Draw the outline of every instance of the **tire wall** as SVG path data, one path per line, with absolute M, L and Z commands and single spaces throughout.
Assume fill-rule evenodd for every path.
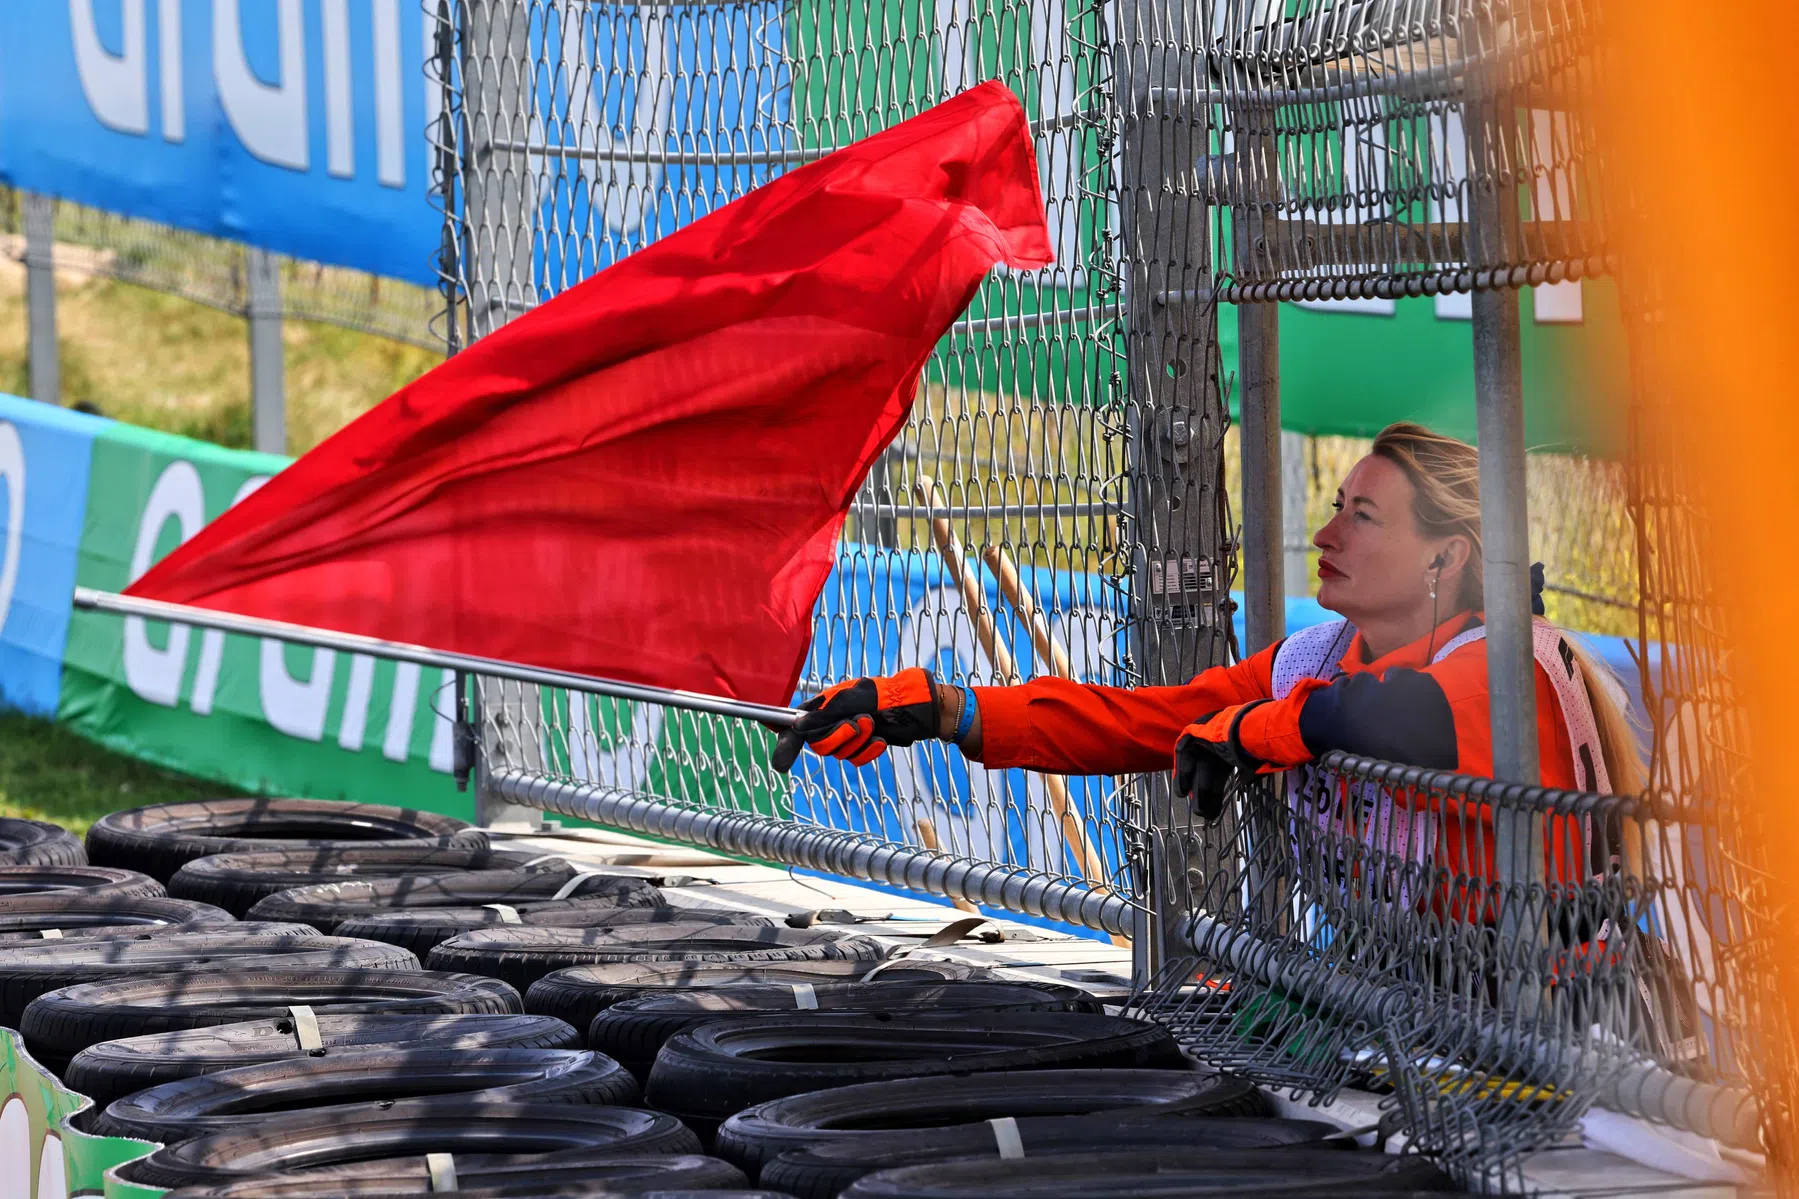
M 68 1126 L 70 1117 L 92 1105 L 89 1099 L 67 1089 L 28 1055 L 17 1033 L 0 1027 L 0 1157 L 0 1199 L 61 1199 L 81 1195 L 106 1195 L 124 1199 L 148 1199 L 164 1192 L 105 1178 L 113 1167 L 149 1154 L 156 1146 L 143 1141 L 88 1135 Z

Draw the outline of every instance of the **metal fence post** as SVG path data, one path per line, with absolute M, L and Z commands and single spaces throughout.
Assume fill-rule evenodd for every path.
M 1114 73 L 1122 141 L 1120 197 L 1130 424 L 1130 518 L 1142 551 L 1131 599 L 1132 648 L 1145 684 L 1177 684 L 1224 660 L 1228 649 L 1228 531 L 1224 526 L 1222 447 L 1226 418 L 1218 385 L 1217 310 L 1211 298 L 1210 209 L 1183 186 L 1207 154 L 1207 109 L 1183 96 L 1197 90 L 1200 13 L 1166 0 L 1124 0 L 1119 4 Z M 1134 938 L 1134 970 L 1140 982 L 1149 982 L 1184 950 L 1176 935 L 1191 901 L 1193 873 L 1218 853 L 1172 793 L 1166 773 L 1140 777 L 1136 784 L 1148 832 L 1148 862 L 1142 864 L 1154 929 Z
M 1311 542 L 1312 531 L 1309 524 L 1307 507 L 1310 474 L 1306 460 L 1308 439 L 1301 433 L 1282 431 L 1280 437 L 1283 484 L 1282 495 L 1283 545 L 1283 581 L 1287 596 L 1309 596 L 1311 592 L 1308 548 Z
M 530 140 L 530 6 L 523 0 L 466 0 L 461 36 L 462 126 L 466 139 L 461 178 L 466 233 L 463 278 L 466 286 L 468 337 L 477 340 L 530 308 L 537 296 L 534 269 L 536 184 L 524 146 Z M 533 683 L 500 687 L 483 707 L 481 719 L 513 732 L 504 742 L 512 766 L 536 772 L 544 767 L 543 724 L 546 708 L 544 690 Z M 539 822 L 534 810 L 500 800 L 487 786 L 476 785 L 476 823 L 483 826 Z M 476 725 L 482 763 L 476 779 L 485 778 L 486 758 L 500 745 Z
M 1246 654 L 1253 654 L 1283 638 L 1285 631 L 1281 443 L 1280 438 L 1279 303 L 1238 303 L 1238 361 L 1242 500 L 1242 542 L 1240 550 L 1245 608 Z M 1244 192 L 1230 212 L 1238 256 L 1247 261 L 1265 219 L 1262 205 L 1280 193 L 1272 109 L 1242 104 L 1233 106 L 1236 169 Z
M 1243 505 L 1241 559 L 1245 605 L 1246 655 L 1255 653 L 1285 637 L 1284 533 L 1280 423 L 1278 304 L 1271 302 L 1238 305 L 1242 501 Z
M 269 251 L 249 247 L 246 260 L 253 444 L 258 451 L 285 455 L 287 449 L 284 388 L 283 316 L 279 258 Z
M 25 241 L 24 252 L 27 300 L 29 383 L 32 398 L 52 404 L 61 404 L 59 352 L 57 332 L 54 260 L 54 235 L 55 199 L 45 195 L 23 191 L 21 195 Z
M 1497 780 L 1532 785 L 1540 782 L 1530 582 L 1519 292 L 1512 287 L 1476 290 L 1472 305 L 1483 551 L 1484 593 L 1493 772 Z M 1502 1001 L 1523 1019 L 1542 997 L 1531 980 L 1546 932 L 1538 900 L 1545 880 L 1545 820 L 1528 809 L 1494 808 L 1494 869 L 1501 896 L 1498 924 L 1500 945 L 1513 947 L 1500 986 Z M 1478 75 L 1467 85 L 1479 90 L 1466 111 L 1468 174 L 1473 199 L 1469 235 L 1469 261 L 1509 262 L 1520 210 L 1506 132 L 1516 119 L 1512 96 Z
M 467 0 L 462 55 L 463 121 L 467 142 L 463 166 L 463 194 L 465 207 L 469 335 L 473 340 L 500 327 L 535 303 L 534 252 L 536 182 L 524 147 L 530 140 L 530 6 L 522 0 Z

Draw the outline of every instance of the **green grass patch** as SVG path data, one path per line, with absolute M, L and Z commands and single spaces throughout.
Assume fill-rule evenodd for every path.
M 215 797 L 228 789 L 219 784 L 181 775 L 111 752 L 50 721 L 11 712 L 0 712 L 0 815 L 53 822 L 79 835 L 96 819 L 107 813 L 154 803 L 189 801 Z

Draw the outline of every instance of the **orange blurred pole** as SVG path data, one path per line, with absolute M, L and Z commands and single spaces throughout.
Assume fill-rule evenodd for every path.
M 1670 0 L 1608 0 L 1607 43 L 1592 60 L 1606 72 L 1597 137 L 1614 164 L 1616 190 L 1607 197 L 1611 237 L 1628 265 L 1620 287 L 1649 275 L 1659 282 L 1655 295 L 1625 294 L 1624 301 L 1654 304 L 1671 336 L 1642 385 L 1653 390 L 1638 436 L 1698 481 L 1691 502 L 1705 526 L 1702 587 L 1723 605 L 1732 685 L 1743 699 L 1750 759 L 1729 798 L 1766 843 L 1753 846 L 1766 890 L 1761 907 L 1784 907 L 1799 890 L 1799 781 L 1789 746 L 1799 721 L 1799 641 L 1793 636 L 1793 597 L 1799 581 L 1799 553 L 1783 534 L 1799 514 L 1799 392 L 1795 385 L 1793 291 L 1799 280 L 1799 158 L 1791 150 L 1799 129 L 1799 88 L 1791 66 L 1791 47 L 1799 43 L 1799 8 L 1789 0 L 1741 0 L 1721 6 Z M 1799 925 L 1779 919 L 1764 922 L 1770 943 L 1754 946 L 1782 1003 L 1742 1002 L 1760 1020 L 1744 1057 L 1761 1082 L 1771 1161 L 1783 1193 L 1797 1193 L 1793 1013 L 1799 1012 Z

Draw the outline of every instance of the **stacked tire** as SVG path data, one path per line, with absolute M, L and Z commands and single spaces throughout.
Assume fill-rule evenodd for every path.
M 492 1196 L 638 1194 L 887 1199 L 1032 1196 L 1390 1193 L 1441 1189 L 1444 1178 L 1421 1160 L 1352 1152 L 1321 1123 L 1274 1119 L 1265 1096 L 1244 1081 L 1198 1074 L 1163 1027 L 1109 1013 L 1084 991 L 951 962 L 890 958 L 881 942 L 835 929 L 786 927 L 762 916 L 673 904 L 658 878 L 582 870 L 560 858 L 497 848 L 455 820 L 403 809 L 312 800 L 236 799 L 138 809 L 98 821 L 84 846 L 45 827 L 0 828 L 0 1021 L 19 1030 L 33 1055 L 94 1101 L 85 1130 L 158 1143 L 120 1178 L 189 1199 L 401 1195 L 446 1190 Z

